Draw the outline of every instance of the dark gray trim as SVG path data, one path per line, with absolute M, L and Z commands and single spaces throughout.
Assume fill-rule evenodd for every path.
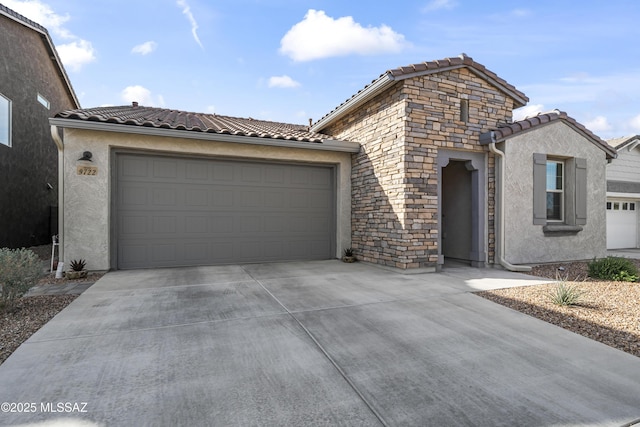
M 575 158 L 575 225 L 586 225 L 588 216 L 587 203 L 588 176 L 587 171 L 587 159 L 583 158 Z
M 546 200 L 546 154 L 538 153 L 533 153 L 533 225 L 544 225 L 547 223 Z
M 557 237 L 561 236 L 574 235 L 583 230 L 583 227 L 578 225 L 556 224 L 548 224 L 543 227 L 543 231 L 545 235 Z
M 485 267 L 487 260 L 486 227 L 487 197 L 487 191 L 485 183 L 487 182 L 486 169 L 486 153 L 470 152 L 440 149 L 437 156 L 438 174 L 438 182 L 437 186 L 438 196 L 438 265 L 444 264 L 444 256 L 442 252 L 442 169 L 448 165 L 450 161 L 455 160 L 465 162 L 465 166 L 471 173 L 472 198 L 471 205 L 472 214 L 471 219 L 472 232 L 471 239 L 471 251 L 469 255 L 472 267 Z
M 640 182 L 635 182 L 617 181 L 607 180 L 607 192 L 626 193 L 640 193 Z

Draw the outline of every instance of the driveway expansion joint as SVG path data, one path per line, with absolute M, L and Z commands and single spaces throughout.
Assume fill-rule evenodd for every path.
M 253 279 L 257 283 L 273 298 L 302 329 L 305 333 L 312 341 L 324 356 L 338 372 L 360 399 L 380 422 L 385 427 L 389 426 L 385 419 L 369 400 L 363 394 L 342 368 L 316 338 L 292 312 L 268 289 L 264 286 L 260 280 L 255 278 L 248 270 L 247 272 Z

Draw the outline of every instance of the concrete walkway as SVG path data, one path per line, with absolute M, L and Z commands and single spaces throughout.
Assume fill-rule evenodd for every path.
M 402 275 L 369 265 L 319 262 L 109 272 L 24 344 L 0 367 L 0 402 L 15 403 L 16 412 L 0 412 L 0 425 L 12 425 L 64 419 L 64 425 L 152 426 L 212 426 L 415 425 L 530 426 L 621 425 L 640 419 L 640 359 L 472 295 L 475 290 L 541 283 L 532 277 L 498 270 L 455 267 L 436 274 Z M 33 403 L 25 413 L 24 403 Z

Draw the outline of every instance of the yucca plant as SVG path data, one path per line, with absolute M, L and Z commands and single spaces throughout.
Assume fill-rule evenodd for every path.
M 86 265 L 86 261 L 84 259 L 80 259 L 78 260 L 71 260 L 70 262 L 70 266 L 72 271 L 83 271 Z
M 550 292 L 550 297 L 553 303 L 557 305 L 564 306 L 571 306 L 578 305 L 581 301 L 584 293 L 574 286 L 570 286 L 563 282 L 560 282 L 553 291 Z

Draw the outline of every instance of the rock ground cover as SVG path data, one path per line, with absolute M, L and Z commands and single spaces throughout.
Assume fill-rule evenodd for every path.
M 559 306 L 553 303 L 550 294 L 556 290 L 557 283 L 478 292 L 477 294 L 487 299 L 613 347 L 634 355 L 640 357 L 640 283 L 600 281 L 587 277 L 588 262 L 568 263 L 543 265 L 534 267 L 530 274 L 537 276 L 560 280 L 564 280 L 566 285 L 574 287 L 582 293 L 580 304 L 572 306 Z M 633 261 L 640 269 L 640 260 Z

